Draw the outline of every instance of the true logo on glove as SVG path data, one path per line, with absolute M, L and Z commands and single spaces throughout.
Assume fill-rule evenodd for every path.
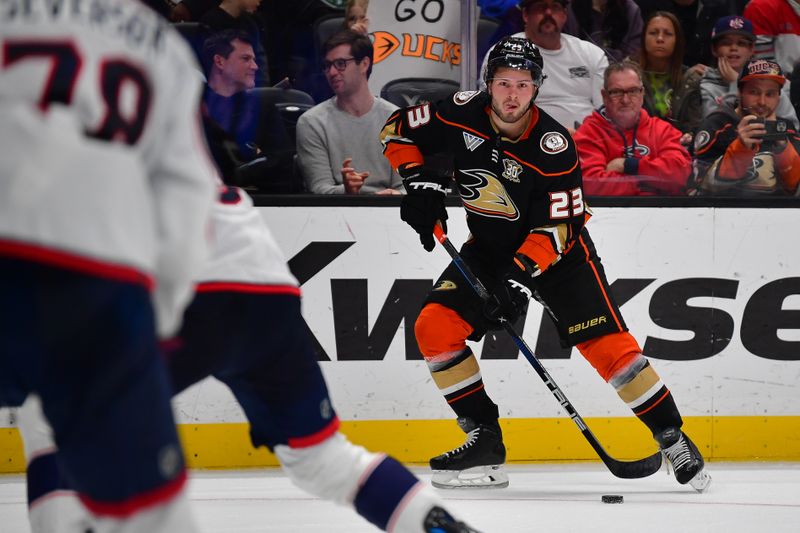
M 532 291 L 526 286 L 524 284 L 512 279 L 509 279 L 508 282 L 511 287 L 523 293 L 530 299 L 532 296 Z M 604 319 L 606 317 L 601 317 Z M 595 320 L 597 319 L 592 319 Z
M 445 194 L 450 190 L 440 184 L 432 182 L 408 182 L 404 184 L 406 187 L 411 188 L 418 191 L 431 190 Z

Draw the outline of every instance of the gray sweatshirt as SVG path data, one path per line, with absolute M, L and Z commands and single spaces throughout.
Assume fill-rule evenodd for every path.
M 383 155 L 380 134 L 387 119 L 397 107 L 386 100 L 376 97 L 369 112 L 359 118 L 337 108 L 335 96 L 312 108 L 301 116 L 297 123 L 296 134 L 298 163 L 307 191 L 317 194 L 345 194 L 341 173 L 342 163 L 347 158 L 352 158 L 352 167 L 359 172 L 370 171 L 361 190 L 359 194 L 368 194 L 389 188 L 403 191 L 402 180 Z

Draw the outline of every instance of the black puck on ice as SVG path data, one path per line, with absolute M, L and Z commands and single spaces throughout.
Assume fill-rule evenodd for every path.
M 614 504 L 620 504 L 624 502 L 624 499 L 622 495 L 602 495 L 601 500 L 603 503 Z

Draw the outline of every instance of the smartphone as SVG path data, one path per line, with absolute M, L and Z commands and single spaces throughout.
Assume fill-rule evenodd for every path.
M 765 125 L 766 133 L 760 138 L 764 141 L 774 141 L 785 140 L 787 137 L 787 133 L 788 125 L 787 121 L 781 119 L 773 120 L 767 120 L 763 118 L 758 118 L 751 121 L 751 123 L 757 122 Z

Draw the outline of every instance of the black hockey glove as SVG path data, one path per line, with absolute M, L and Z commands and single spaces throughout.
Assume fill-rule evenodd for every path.
M 400 171 L 407 194 L 402 199 L 400 211 L 401 219 L 411 226 L 419 235 L 422 244 L 426 251 L 432 251 L 435 246 L 433 234 L 433 228 L 437 221 L 441 222 L 443 230 L 447 233 L 445 199 L 449 177 L 438 176 L 425 170 L 424 166 L 417 166 L 410 169 L 401 169 Z
M 538 268 L 529 259 L 524 258 L 525 269 L 519 267 L 516 262 L 503 275 L 489 298 L 484 305 L 484 314 L 489 321 L 499 325 L 504 319 L 512 323 L 518 319 L 525 310 L 528 303 L 533 294 L 527 284 L 539 273 Z

